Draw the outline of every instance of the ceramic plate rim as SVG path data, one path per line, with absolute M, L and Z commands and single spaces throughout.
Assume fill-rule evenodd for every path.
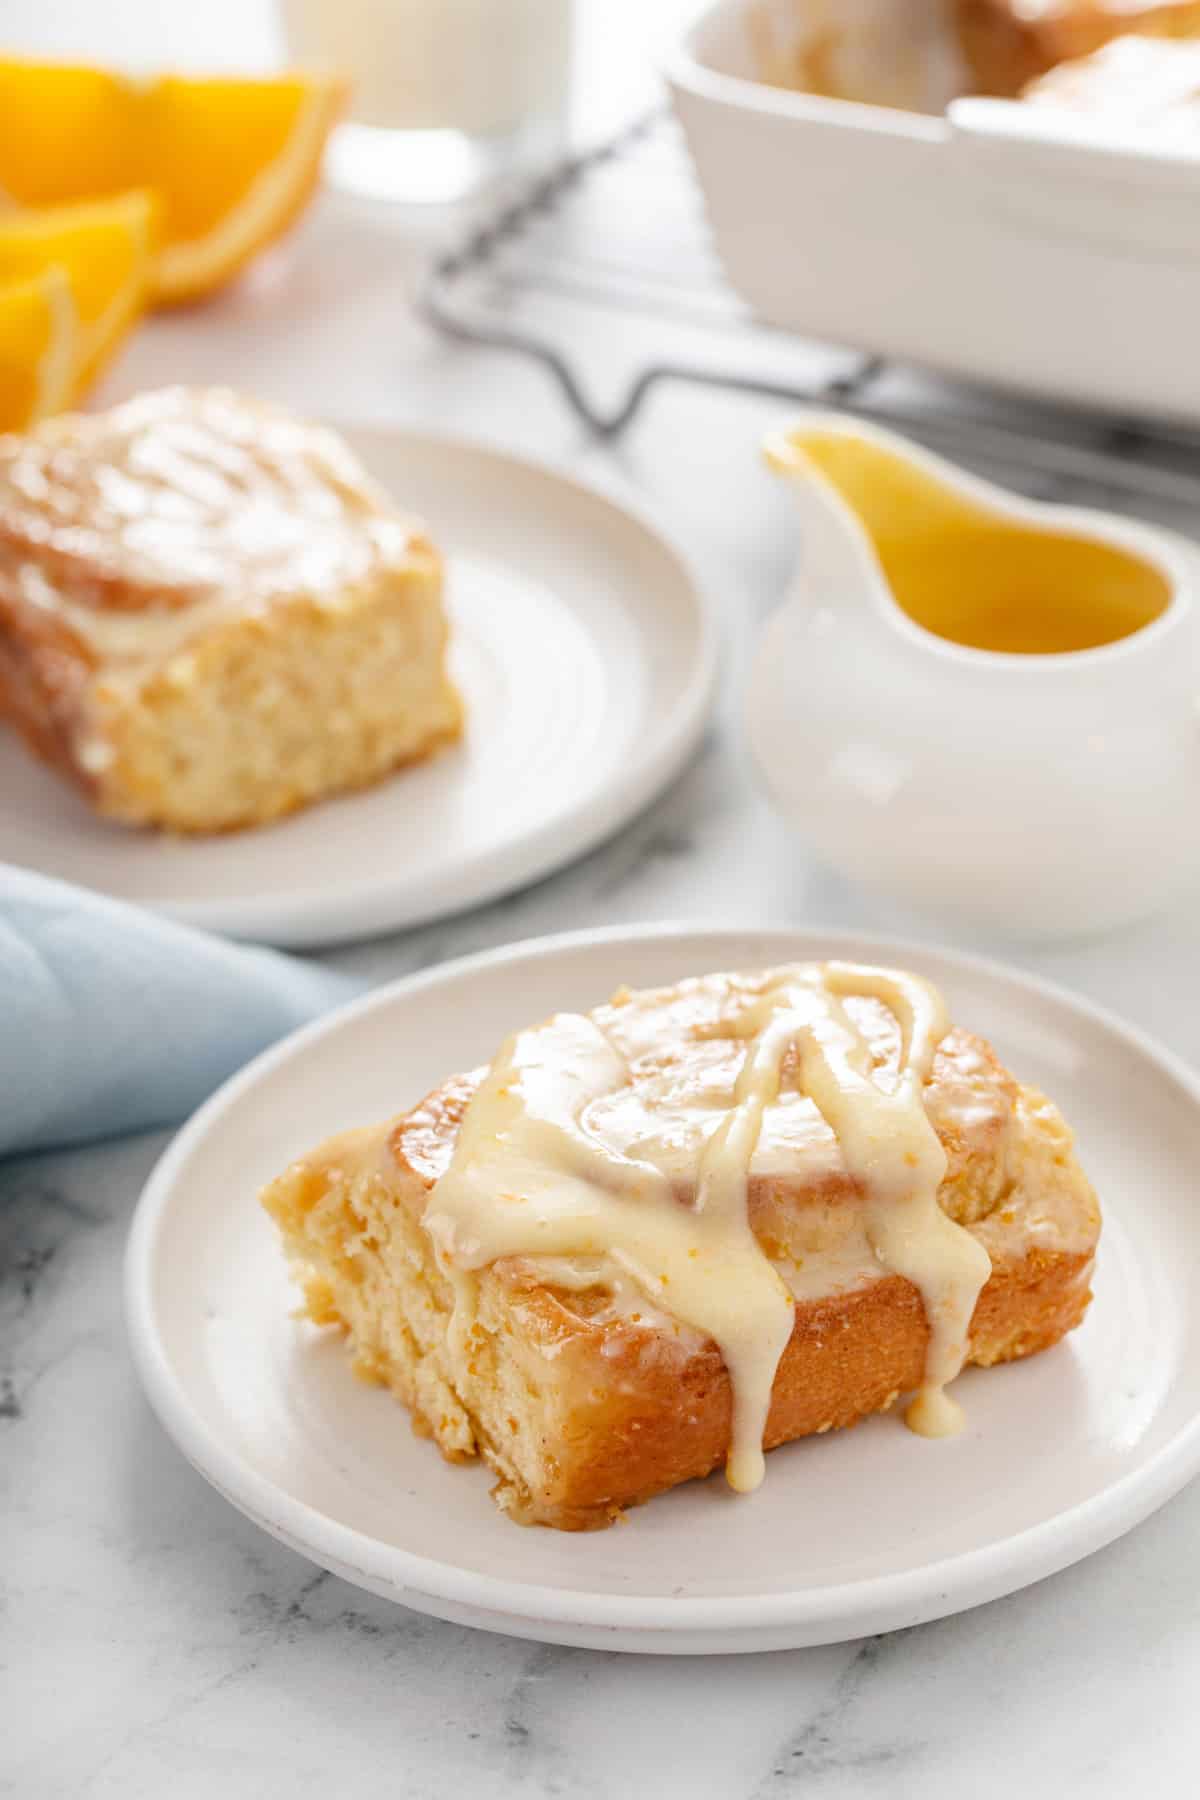
M 606 509 L 615 524 L 631 526 L 664 553 L 678 573 L 680 594 L 690 602 L 691 643 L 686 678 L 664 713 L 649 712 L 636 754 L 613 769 L 601 785 L 567 815 L 525 828 L 514 840 L 490 847 L 465 864 L 466 876 L 452 899 L 438 899 L 435 891 L 408 893 L 401 879 L 381 880 L 361 894 L 302 896 L 255 892 L 236 897 L 141 901 L 156 915 L 233 938 L 297 948 L 346 943 L 451 917 L 532 884 L 600 845 L 639 815 L 682 772 L 703 737 L 716 698 L 721 634 L 712 597 L 693 556 L 652 506 L 602 473 L 581 474 L 559 468 L 548 458 L 513 450 L 496 440 L 366 419 L 357 420 L 321 415 L 318 424 L 345 437 L 355 452 L 370 439 L 418 456 L 422 450 L 485 459 Z M 340 795 L 318 804 L 337 806 Z M 127 897 L 97 888 L 117 901 Z M 216 855 L 223 839 L 211 840 Z
M 135 1208 L 124 1261 L 124 1313 L 135 1366 L 160 1423 L 200 1474 L 248 1518 L 309 1559 L 401 1604 L 496 1631 L 550 1641 L 670 1653 L 716 1653 L 825 1643 L 940 1618 L 1015 1591 L 1086 1558 L 1149 1517 L 1200 1471 L 1200 1410 L 1143 1464 L 1057 1515 L 982 1546 L 900 1572 L 821 1586 L 750 1595 L 697 1597 L 627 1596 L 501 1579 L 389 1545 L 323 1514 L 246 1465 L 195 1413 L 157 1335 L 152 1292 L 155 1248 L 179 1172 L 231 1105 L 295 1054 L 368 1013 L 453 977 L 580 949 L 716 936 L 762 944 L 765 954 L 809 955 L 822 945 L 851 944 L 900 963 L 934 955 L 948 967 L 1009 984 L 1070 1011 L 1122 1040 L 1200 1108 L 1200 1073 L 1142 1029 L 1055 981 L 977 953 L 833 926 L 759 926 L 688 920 L 592 929 L 546 935 L 453 959 L 389 982 L 288 1035 L 227 1080 L 175 1135 L 152 1170 Z

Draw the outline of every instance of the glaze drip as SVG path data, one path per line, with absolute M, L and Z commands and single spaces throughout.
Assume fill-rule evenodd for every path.
M 759 1485 L 773 1383 L 795 1322 L 793 1298 L 751 1229 L 748 1199 L 751 1160 L 790 1054 L 798 1059 L 800 1084 L 836 1135 L 844 1165 L 861 1197 L 867 1239 L 882 1269 L 910 1280 L 922 1295 L 930 1330 L 924 1382 L 906 1417 L 914 1429 L 933 1435 L 952 1427 L 956 1409 L 942 1391 L 965 1361 L 971 1316 L 991 1263 L 980 1243 L 943 1213 L 936 1197 L 946 1170 L 945 1152 L 925 1112 L 922 1090 L 947 1022 L 940 995 L 915 976 L 844 963 L 792 966 L 778 971 L 719 1032 L 747 1043 L 733 1093 L 704 1138 L 690 1183 L 663 1172 L 652 1155 L 622 1152 L 589 1129 L 588 1108 L 629 1085 L 630 1065 L 592 1018 L 565 1013 L 507 1040 L 460 1124 L 452 1161 L 431 1193 L 423 1220 L 455 1292 L 454 1332 L 461 1337 L 473 1328 L 477 1273 L 505 1256 L 604 1257 L 621 1269 L 657 1307 L 712 1338 L 725 1360 L 734 1398 L 727 1478 L 741 1492 Z M 875 998 L 893 1013 L 901 1032 L 899 1070 L 891 1077 L 876 1067 L 868 1044 L 842 1002 L 852 996 Z

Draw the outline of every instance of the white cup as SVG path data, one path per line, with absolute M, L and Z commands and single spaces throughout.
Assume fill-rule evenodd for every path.
M 330 154 L 330 175 L 339 185 L 380 198 L 441 201 L 459 198 L 517 161 L 528 161 L 556 141 L 565 109 L 569 75 L 572 0 L 281 0 L 289 51 L 295 61 L 336 66 L 354 82 L 349 124 L 336 135 Z

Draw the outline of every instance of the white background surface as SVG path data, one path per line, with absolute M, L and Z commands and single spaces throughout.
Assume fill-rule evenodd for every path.
M 0 1167 L 0 1478 L 4 1483 L 0 1789 L 14 1795 L 251 1800 L 273 1795 L 560 1796 L 565 1800 L 763 1800 L 802 1792 L 826 1800 L 1006 1800 L 1012 1793 L 1106 1800 L 1191 1794 L 1200 1757 L 1200 1488 L 1193 1488 L 1116 1547 L 1031 1591 L 961 1618 L 860 1644 L 724 1661 L 648 1661 L 506 1641 L 407 1614 L 325 1577 L 242 1520 L 186 1466 L 156 1425 L 132 1375 L 119 1312 L 119 1258 L 134 1198 L 164 1140 L 160 1135 Z M 139 336 L 108 387 L 110 396 L 163 380 L 236 380 L 307 410 L 478 434 L 585 470 L 595 460 L 626 476 L 706 560 L 729 633 L 724 721 L 692 769 L 649 815 L 575 868 L 494 909 L 343 953 L 343 965 L 383 978 L 474 948 L 572 926 L 688 916 L 727 922 L 829 924 L 934 935 L 820 871 L 784 837 L 754 788 L 731 721 L 753 631 L 781 593 L 794 547 L 791 509 L 758 466 L 757 441 L 777 407 L 682 390 L 662 396 L 614 456 L 588 448 L 540 373 L 502 356 L 446 348 L 405 315 L 418 257 L 410 230 L 374 230 L 325 199 L 284 255 L 209 308 L 156 321 Z M 1200 926 L 1191 907 L 1120 937 L 1012 958 L 1095 995 L 1200 1064 Z M 100 5 L 91 0 L 3 0 L 0 35 L 77 43 L 81 16 L 94 42 L 111 43 L 134 14 L 225 59 L 257 15 L 254 3 Z M 614 29 L 646 30 L 651 7 L 599 3 L 604 67 L 622 73 Z M 621 355 L 617 322 L 593 349 Z

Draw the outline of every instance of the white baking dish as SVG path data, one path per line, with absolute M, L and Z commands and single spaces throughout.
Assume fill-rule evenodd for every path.
M 1200 149 L 1100 141 L 1094 125 L 1007 101 L 961 100 L 937 117 L 789 92 L 756 82 L 743 6 L 727 0 L 704 15 L 668 63 L 668 80 L 705 195 L 716 244 L 730 280 L 762 319 L 797 332 L 1047 396 L 1140 415 L 1200 422 Z

